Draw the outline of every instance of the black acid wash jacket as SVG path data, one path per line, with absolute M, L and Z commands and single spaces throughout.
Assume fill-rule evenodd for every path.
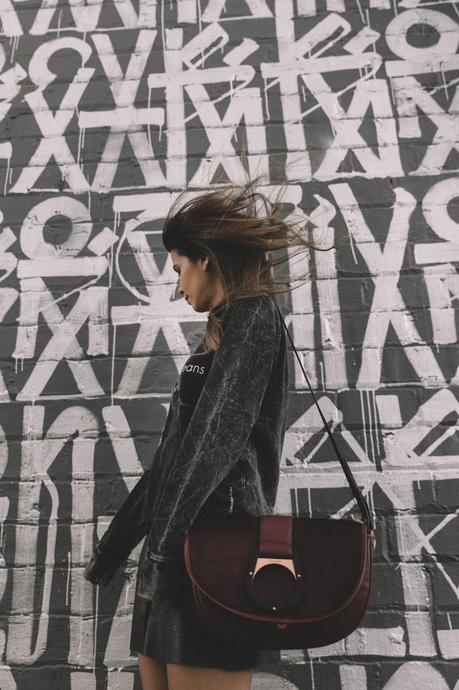
M 139 595 L 148 598 L 148 561 L 175 562 L 181 555 L 186 532 L 200 511 L 210 514 L 263 514 L 272 512 L 278 487 L 281 453 L 286 429 L 288 386 L 287 348 L 285 331 L 273 297 L 265 293 L 237 299 L 221 313 L 223 334 L 219 348 L 215 353 L 200 394 L 184 431 L 180 421 L 180 376 L 172 392 L 171 402 L 159 445 L 149 468 L 144 473 L 119 510 L 95 550 L 96 570 L 111 574 L 128 556 L 131 550 L 146 536 L 145 555 L 138 566 Z M 204 347 L 202 342 L 195 353 Z

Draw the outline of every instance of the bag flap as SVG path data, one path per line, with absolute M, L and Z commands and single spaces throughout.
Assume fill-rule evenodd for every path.
M 246 587 L 246 579 L 258 547 L 259 528 L 260 518 L 255 516 L 212 516 L 198 516 L 187 536 L 185 544 L 185 560 L 188 573 L 194 585 L 204 594 L 218 604 L 241 615 L 266 620 L 293 622 L 316 620 L 328 617 L 349 604 L 357 594 L 365 573 L 370 566 L 370 538 L 366 524 L 349 520 L 293 518 L 293 549 L 299 562 L 304 591 L 301 601 L 290 610 L 274 615 L 264 612 L 250 600 Z M 272 583 L 274 591 L 285 585 L 273 568 Z

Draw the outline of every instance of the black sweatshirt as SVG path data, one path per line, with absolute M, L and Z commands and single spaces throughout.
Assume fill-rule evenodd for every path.
M 105 554 L 122 562 L 138 542 L 146 535 L 146 561 L 173 561 L 181 556 L 185 534 L 200 511 L 210 514 L 247 514 L 258 515 L 272 512 L 278 488 L 280 460 L 286 428 L 288 380 L 286 335 L 272 295 L 261 295 L 236 299 L 222 314 L 223 337 L 216 353 L 202 354 L 203 342 L 186 363 L 172 392 L 171 402 L 160 443 L 150 467 L 141 478 L 115 516 L 98 546 L 100 557 Z M 148 598 L 148 578 L 140 574 L 139 594 Z

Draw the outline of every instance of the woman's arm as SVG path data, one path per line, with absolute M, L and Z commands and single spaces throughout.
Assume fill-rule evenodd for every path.
M 266 296 L 262 298 L 245 298 L 237 301 L 229 309 L 220 346 L 215 354 L 212 365 L 172 466 L 161 481 L 159 494 L 155 503 L 151 527 L 147 539 L 149 554 L 155 554 L 161 559 L 175 558 L 182 548 L 184 536 L 207 498 L 237 463 L 259 414 L 263 399 L 278 352 L 281 325 L 273 300 Z
M 145 501 L 150 479 L 150 469 L 159 453 L 171 419 L 171 408 L 169 408 L 159 444 L 149 468 L 145 471 L 131 491 L 111 521 L 100 541 L 96 544 L 92 556 L 85 569 L 84 574 L 85 578 L 93 583 L 106 585 L 114 575 L 119 567 L 128 557 L 130 553 L 146 534 L 148 526 L 144 516 L 145 508 Z
M 85 578 L 94 584 L 106 585 L 112 578 L 122 563 L 128 558 L 129 554 L 145 535 L 147 530 L 145 523 L 141 519 L 145 493 L 148 482 L 149 469 L 147 469 L 136 484 L 116 514 L 99 542 L 95 547 L 92 556 L 85 569 L 84 574 Z

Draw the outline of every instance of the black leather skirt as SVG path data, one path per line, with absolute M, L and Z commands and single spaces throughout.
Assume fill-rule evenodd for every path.
M 252 669 L 277 663 L 280 659 L 280 652 L 270 650 L 260 650 L 235 641 L 229 642 L 208 631 L 199 620 L 195 612 L 191 584 L 183 561 L 176 565 L 159 562 L 151 563 L 150 571 L 152 599 L 145 599 L 135 595 L 130 644 L 132 654 L 140 653 L 162 662 L 230 670 Z M 140 561 L 145 557 L 145 545 L 141 552 Z

